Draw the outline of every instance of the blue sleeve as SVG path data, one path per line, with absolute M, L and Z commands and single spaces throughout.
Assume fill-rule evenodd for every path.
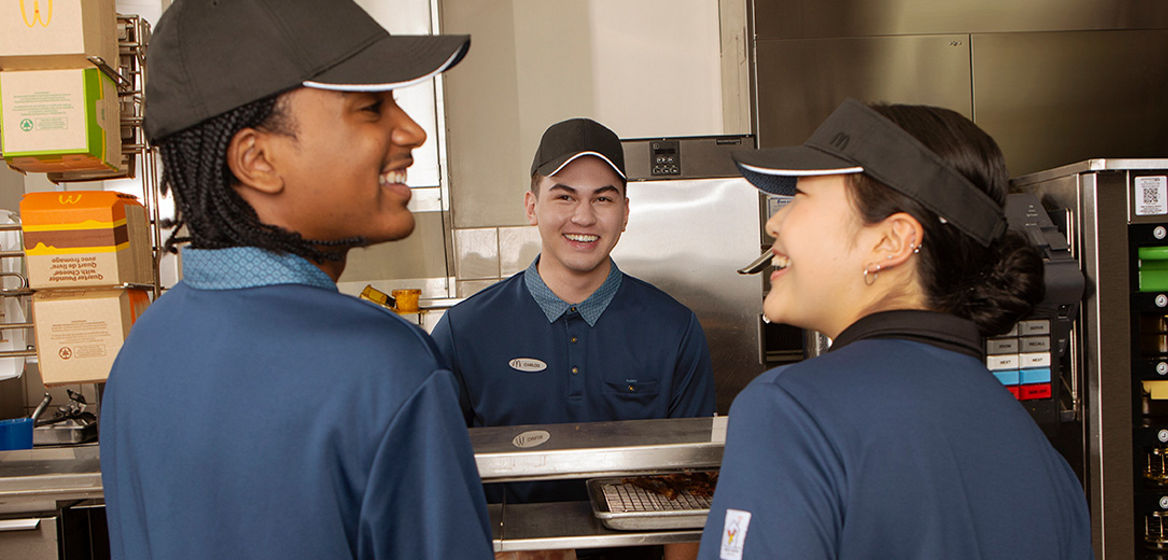
M 715 402 L 714 381 L 710 355 L 704 332 L 695 315 L 691 311 L 689 324 L 682 341 L 674 373 L 674 386 L 668 414 L 669 418 L 708 417 L 715 413 Z
M 362 504 L 358 534 L 358 558 L 362 560 L 407 558 L 414 559 L 493 559 L 490 527 L 482 484 L 475 464 L 467 430 L 455 407 L 457 391 L 453 377 L 443 369 L 431 375 L 399 410 L 382 440 L 371 469 L 369 487 Z
M 828 560 L 838 558 L 838 540 L 843 524 L 843 502 L 840 495 L 844 479 L 842 461 L 813 417 L 788 393 L 774 384 L 755 382 L 738 395 L 730 411 L 726 446 L 717 486 L 701 542 L 699 558 Z M 729 555 L 722 551 L 727 532 L 734 533 Z M 741 546 L 741 555 L 734 555 L 734 546 Z M 741 523 L 747 513 L 749 517 L 748 525 Z
M 453 331 L 450 319 L 450 309 L 440 319 L 430 334 L 438 350 L 440 357 L 453 373 L 458 384 L 458 400 L 466 425 L 471 427 L 474 417 L 474 413 L 457 354 Z

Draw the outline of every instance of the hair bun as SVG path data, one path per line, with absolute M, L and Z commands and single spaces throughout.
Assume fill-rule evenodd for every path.
M 967 297 L 957 299 L 962 300 L 962 308 L 955 310 L 956 314 L 967 317 L 976 323 L 984 336 L 997 335 L 1007 331 L 1020 319 L 1027 315 L 1045 296 L 1044 267 L 1041 255 L 1020 233 L 1010 231 L 992 247 L 995 254 L 990 266 L 982 275 L 967 285 Z

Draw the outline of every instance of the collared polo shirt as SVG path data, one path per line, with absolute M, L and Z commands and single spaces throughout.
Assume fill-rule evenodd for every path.
M 491 544 L 486 505 L 465 426 L 457 405 L 457 384 L 424 332 L 388 311 L 341 293 L 323 271 L 299 257 L 250 248 L 203 250 L 183 249 L 185 279 L 160 297 L 136 322 L 112 368 L 102 404 L 101 466 L 113 558 L 358 558 L 490 558 Z
M 806 559 L 927 559 L 1040 558 L 1085 559 L 1092 557 L 1090 521 L 1082 488 L 1074 473 L 1024 409 L 984 366 L 976 327 L 967 320 L 928 311 L 892 311 L 865 316 L 838 336 L 832 350 L 822 356 L 763 373 L 737 396 L 730 411 L 727 441 L 718 483 L 698 558 L 743 560 L 782 557 Z
M 573 305 L 558 299 L 539 277 L 535 262 L 528 269 L 483 290 L 447 311 L 433 331 L 435 342 L 461 382 L 463 411 L 471 426 L 491 426 L 706 416 L 714 413 L 714 387 L 709 353 L 701 327 L 692 311 L 658 289 L 634 277 L 623 274 L 614 262 L 604 284 L 583 302 Z M 508 503 L 588 499 L 581 481 L 555 482 L 507 485 Z M 487 495 L 495 502 L 503 496 L 500 489 L 491 484 Z
M 610 271 L 602 285 L 583 301 L 577 304 L 570 304 L 559 298 L 545 283 L 539 273 L 537 266 L 540 259 L 536 258 L 523 273 L 525 284 L 529 292 L 544 313 L 549 323 L 553 323 L 567 312 L 579 313 L 580 317 L 591 327 L 595 325 L 609 305 L 619 289 L 624 275 L 610 258 Z
M 710 358 L 703 331 L 694 313 L 660 290 L 636 278 L 623 274 L 614 264 L 604 284 L 582 303 L 571 305 L 555 297 L 538 276 L 535 262 L 530 268 L 480 292 L 447 311 L 431 334 L 463 385 L 464 409 L 472 426 L 486 426 L 704 416 L 714 414 L 714 396 Z

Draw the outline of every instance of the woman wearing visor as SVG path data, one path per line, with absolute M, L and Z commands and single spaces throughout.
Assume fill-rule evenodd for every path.
M 775 240 L 771 286 L 763 311 L 770 320 L 821 332 L 835 341 L 825 355 L 762 374 L 733 403 L 721 474 L 701 544 L 702 559 L 840 558 L 907 559 L 1091 558 L 1090 522 L 1080 483 L 1025 410 L 985 367 L 981 337 L 1005 332 L 1043 298 L 1042 260 L 1020 235 L 1007 231 L 1003 208 L 1008 178 L 1001 151 L 990 137 L 956 112 L 927 106 L 867 106 L 849 99 L 801 146 L 742 153 L 735 158 L 746 179 L 765 192 L 795 197 L 765 225 Z

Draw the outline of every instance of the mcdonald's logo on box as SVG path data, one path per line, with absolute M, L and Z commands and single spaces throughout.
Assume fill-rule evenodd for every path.
M 118 67 L 118 45 L 115 0 L 0 0 L 0 70 L 71 68 L 91 67 L 88 57 L 93 56 L 101 57 L 111 67 Z
M 29 282 L 33 289 L 103 286 L 116 286 L 124 283 L 149 284 L 153 282 L 153 259 L 149 238 L 145 208 L 133 196 L 111 191 L 65 191 L 61 192 L 38 192 L 25 194 L 20 204 L 24 245 Z

